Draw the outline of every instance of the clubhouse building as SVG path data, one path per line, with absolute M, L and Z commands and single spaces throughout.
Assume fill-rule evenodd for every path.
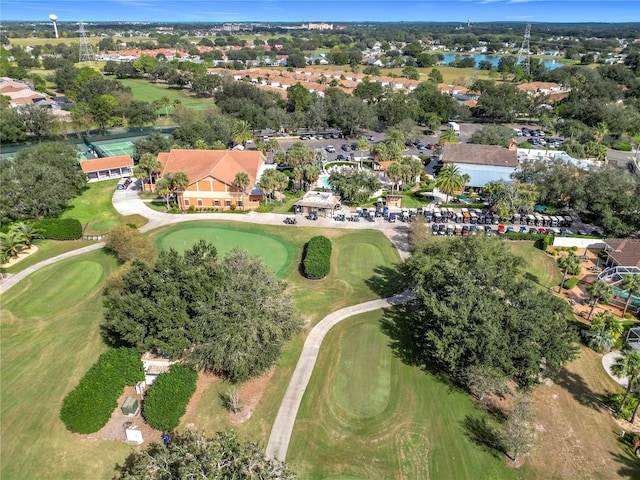
M 225 150 L 191 150 L 173 149 L 169 152 L 162 152 L 158 154 L 158 160 L 161 164 L 160 177 L 170 172 L 184 172 L 189 180 L 189 184 L 184 191 L 177 192 L 177 201 L 180 209 L 185 210 L 191 209 L 202 210 L 237 210 L 256 209 L 265 196 L 258 186 L 262 172 L 267 168 L 272 168 L 265 165 L 265 158 L 261 152 L 257 151 Z M 236 175 L 241 172 L 247 173 L 249 180 L 249 185 L 243 186 L 235 183 Z

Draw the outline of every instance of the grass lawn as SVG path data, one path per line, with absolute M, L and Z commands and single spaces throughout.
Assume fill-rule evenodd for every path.
M 30 266 L 52 257 L 90 245 L 96 242 L 83 240 L 69 241 L 41 240 L 37 240 L 33 243 L 39 248 L 37 252 L 30 255 L 19 262 L 7 268 L 0 269 L 1 273 L 17 273 L 25 269 Z
M 508 241 L 512 252 L 524 258 L 526 262 L 525 273 L 527 277 L 539 285 L 546 288 L 552 288 L 557 286 L 562 279 L 562 273 L 558 267 L 554 258 L 541 250 L 534 247 L 534 242 L 528 241 L 521 241 Z
M 120 79 L 119 81 L 126 87 L 131 88 L 134 98 L 141 101 L 152 102 L 165 96 L 169 98 L 172 104 L 176 100 L 180 100 L 184 107 L 200 110 L 216 106 L 212 98 L 196 98 L 190 94 L 185 90 L 170 88 L 167 84 L 159 83 L 152 83 L 148 81 L 140 79 Z M 174 109 L 173 105 L 170 105 L 167 110 L 169 115 L 173 114 Z M 158 113 L 163 116 L 165 115 L 165 107 L 158 109 Z
M 106 348 L 102 342 L 98 328 L 102 318 L 102 287 L 104 280 L 116 269 L 117 261 L 99 250 L 50 266 L 31 275 L 4 295 L 1 316 L 0 342 L 1 418 L 2 456 L 0 478 L 23 479 L 41 478 L 45 471 L 50 478 L 112 478 L 114 464 L 123 460 L 132 447 L 123 443 L 96 439 L 88 440 L 83 436 L 69 433 L 59 418 L 59 411 L 64 397 L 77 383 L 80 378 Z
M 476 409 L 468 395 L 454 390 L 417 368 L 406 365 L 392 353 L 388 338 L 380 329 L 381 310 L 351 318 L 334 327 L 325 340 L 298 415 L 287 460 L 305 479 L 388 479 L 392 478 L 415 479 L 437 478 L 442 479 L 509 479 L 518 477 L 503 461 L 471 442 L 465 434 L 464 422 L 467 415 L 476 418 L 486 415 Z
M 61 218 L 74 218 L 79 220 L 85 228 L 84 234 L 95 235 L 104 234 L 119 224 L 132 223 L 139 227 L 145 224 L 146 220 L 139 216 L 122 217 L 115 209 L 112 204 L 112 196 L 119 179 L 109 180 L 89 183 L 87 189 L 79 196 L 72 201 L 70 207 L 62 213 Z

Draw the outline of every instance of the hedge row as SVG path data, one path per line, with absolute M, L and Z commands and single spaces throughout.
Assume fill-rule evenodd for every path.
M 332 247 L 331 241 L 327 238 L 323 236 L 317 236 L 310 239 L 306 246 L 305 257 L 303 261 L 304 273 L 307 278 L 316 279 L 324 278 L 330 272 L 330 262 Z
M 618 143 L 613 146 L 613 149 L 620 151 L 631 152 L 632 150 L 632 145 L 629 143 Z
M 108 421 L 112 413 L 117 406 L 117 400 L 122 394 L 125 385 L 134 385 L 139 381 L 144 380 L 144 370 L 140 355 L 134 348 L 123 348 L 112 349 L 102 354 L 97 361 L 82 378 L 76 387 L 65 397 L 60 413 L 60 417 L 67 429 L 72 432 L 86 434 L 93 433 L 101 429 Z
M 177 427 L 180 419 L 186 411 L 187 405 L 196 389 L 198 374 L 192 367 L 184 364 L 173 364 L 169 371 L 158 376 L 145 397 L 143 404 L 143 415 L 147 423 L 155 429 L 171 431 Z
M 577 277 L 572 277 L 567 279 L 566 279 L 563 286 L 565 289 L 569 290 L 575 287 L 579 282 L 579 278 Z
M 34 222 L 33 224 L 35 228 L 42 230 L 42 234 L 45 239 L 60 240 L 75 240 L 81 238 L 82 234 L 82 226 L 79 220 L 75 219 L 43 219 Z
M 546 243 L 546 238 L 550 236 L 552 240 L 552 236 L 544 234 L 532 234 L 521 232 L 508 232 L 503 235 L 506 238 L 513 240 L 541 240 Z

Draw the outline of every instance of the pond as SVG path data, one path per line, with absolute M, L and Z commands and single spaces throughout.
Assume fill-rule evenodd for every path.
M 492 66 L 497 66 L 500 59 L 503 55 L 495 55 L 473 54 L 460 54 L 460 58 L 472 58 L 476 60 L 476 68 L 481 61 L 485 60 L 491 62 Z M 558 60 L 552 59 L 546 59 L 541 61 L 547 69 L 551 70 L 563 66 L 559 58 Z M 445 54 L 443 63 L 447 64 L 447 65 L 456 59 L 457 54 Z

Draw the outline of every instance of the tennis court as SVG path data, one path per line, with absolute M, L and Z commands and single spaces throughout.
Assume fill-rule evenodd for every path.
M 119 140 L 117 141 L 113 141 L 95 142 L 92 144 L 97 154 L 101 157 L 109 157 L 123 155 L 129 155 L 133 156 L 134 152 L 133 142 L 129 140 Z

